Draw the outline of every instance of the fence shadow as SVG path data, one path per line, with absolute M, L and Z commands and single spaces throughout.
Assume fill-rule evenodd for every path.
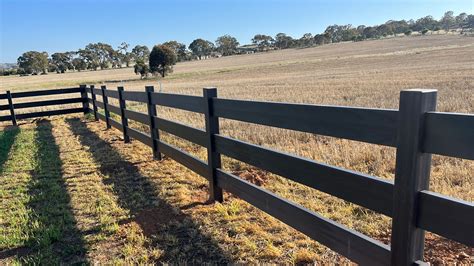
M 28 232 L 30 236 L 25 246 L 12 250 L 6 251 L 3 257 L 15 255 L 24 263 L 29 264 L 48 264 L 52 265 L 69 264 L 86 264 L 86 250 L 84 241 L 72 211 L 71 200 L 65 185 L 62 172 L 62 163 L 59 156 L 60 152 L 52 133 L 52 126 L 49 120 L 37 120 L 36 137 L 35 141 L 37 144 L 38 150 L 36 157 L 37 164 L 31 174 L 32 177 L 27 189 L 30 196 L 27 207 L 32 210 L 33 216 L 33 220 L 28 221 Z
M 140 174 L 137 167 L 125 159 L 107 142 L 102 139 L 95 133 L 88 129 L 86 123 L 77 118 L 67 120 L 73 133 L 78 137 L 82 145 L 88 148 L 95 160 L 99 164 L 101 173 L 105 176 L 104 182 L 113 185 L 114 191 L 118 198 L 119 204 L 122 208 L 129 210 L 132 215 L 132 220 L 140 226 L 146 236 L 152 239 L 152 244 L 165 251 L 160 260 L 173 263 L 221 263 L 230 262 L 229 258 L 213 239 L 203 234 L 196 224 L 192 222 L 192 218 L 170 204 L 155 192 L 156 187 L 147 177 Z M 167 241 L 170 237 L 177 241 Z
M 4 165 L 8 159 L 9 153 L 12 147 L 15 140 L 16 136 L 19 132 L 19 128 L 15 126 L 7 126 L 0 133 L 0 173 L 1 175 L 4 171 Z

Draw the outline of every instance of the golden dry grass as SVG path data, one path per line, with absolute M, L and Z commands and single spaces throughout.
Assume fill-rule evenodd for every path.
M 400 90 L 408 88 L 438 88 L 438 111 L 474 113 L 474 39 L 470 37 L 442 36 L 410 37 L 355 43 L 344 43 L 305 49 L 294 49 L 253 55 L 235 56 L 176 65 L 174 73 L 162 81 L 165 92 L 201 95 L 201 87 L 218 86 L 220 97 L 245 99 L 385 108 L 397 108 Z M 141 144 L 123 145 L 116 131 L 104 132 L 99 129 L 104 124 L 88 123 L 86 127 L 77 122 L 62 125 L 60 119 L 55 124 L 62 132 L 75 131 L 74 126 L 89 130 L 111 145 L 122 157 L 122 161 L 138 164 L 138 172 L 159 191 L 158 196 L 171 206 L 189 214 L 192 221 L 202 225 L 203 234 L 215 240 L 226 255 L 225 259 L 246 262 L 292 262 L 341 260 L 334 253 L 239 200 L 227 195 L 224 204 L 195 206 L 184 210 L 183 206 L 205 201 L 205 181 L 169 160 L 159 163 L 146 164 L 151 152 Z M 396 150 L 391 148 L 232 121 L 224 119 L 221 123 L 222 134 L 265 146 L 274 148 L 326 163 L 393 180 Z M 333 197 L 224 157 L 224 167 L 234 173 L 338 222 L 385 242 L 389 241 L 390 219 Z M 123 84 L 126 89 L 143 90 L 145 85 L 158 85 L 156 80 L 137 80 L 131 69 L 103 71 L 29 77 L 13 77 L 1 78 L 0 89 L 20 90 L 47 87 L 61 87 L 83 83 L 106 84 L 109 89 Z M 117 253 L 126 261 L 138 252 L 152 261 L 163 260 L 163 252 L 176 261 L 190 253 L 182 248 L 172 252 L 160 245 L 171 242 L 172 247 L 182 242 L 164 234 L 155 238 L 143 233 L 145 227 L 138 224 L 137 238 L 129 242 L 114 234 L 117 250 L 106 246 L 101 241 L 89 257 L 92 261 L 103 261 Z M 470 201 L 474 199 L 473 184 L 474 162 L 441 156 L 434 156 L 430 186 L 433 191 Z M 444 262 L 463 261 L 467 263 L 466 253 L 472 256 L 472 250 L 429 234 L 425 260 L 433 261 L 440 257 Z M 90 162 L 83 162 L 90 169 L 94 182 L 100 182 L 111 174 L 104 159 L 86 153 L 82 155 L 74 149 L 60 143 L 74 144 L 74 139 L 65 137 L 66 133 L 56 139 L 62 150 L 61 156 L 73 156 Z M 106 221 L 104 227 L 114 226 L 124 217 L 137 217 L 137 213 L 126 213 L 135 209 L 148 209 L 146 202 L 124 208 L 112 189 L 106 197 L 108 211 L 102 209 L 96 215 L 111 215 L 115 217 L 92 220 Z M 204 124 L 202 116 L 166 108 L 158 108 L 158 115 L 202 128 Z M 179 139 L 164 134 L 164 139 L 204 159 L 206 151 Z M 147 109 L 138 103 L 131 108 L 142 111 Z M 134 244 L 138 247 L 145 245 L 149 249 L 133 249 Z M 71 172 L 74 177 L 82 178 L 83 174 Z M 132 125 L 146 131 L 142 125 Z M 151 203 L 153 209 L 161 204 Z M 153 172 L 162 170 L 164 175 Z M 75 196 L 70 197 L 74 206 Z M 75 135 L 81 135 L 77 128 Z

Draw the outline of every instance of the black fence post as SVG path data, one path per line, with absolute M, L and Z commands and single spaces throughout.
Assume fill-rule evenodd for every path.
M 98 118 L 97 112 L 98 110 L 96 102 L 96 95 L 94 91 L 95 87 L 96 86 L 92 85 L 90 86 L 91 92 L 91 96 L 92 98 L 93 110 L 95 122 L 96 121 L 100 120 Z
M 152 139 L 153 158 L 157 160 L 161 160 L 162 159 L 161 154 L 159 150 L 159 140 L 160 138 L 159 131 L 154 119 L 157 115 L 156 107 L 157 106 L 152 103 L 152 96 L 154 92 L 154 87 L 152 86 L 146 86 L 145 89 L 147 94 L 147 98 L 148 100 L 147 105 L 149 121 L 150 131 L 150 135 Z
M 416 222 L 418 211 L 418 192 L 422 190 L 428 189 L 431 163 L 431 154 L 423 153 L 421 149 L 423 142 L 425 112 L 436 110 L 436 100 L 437 94 L 436 90 L 426 90 L 417 89 L 413 90 L 403 90 L 400 94 L 399 117 L 395 180 L 394 192 L 392 225 L 391 244 L 391 265 L 411 265 L 416 261 L 423 259 L 424 241 L 424 230 L 416 227 Z
M 214 134 L 219 134 L 219 122 L 218 117 L 214 116 L 213 111 L 213 107 L 212 98 L 217 97 L 217 88 L 204 88 L 203 93 L 205 108 L 204 112 L 205 116 L 205 121 L 207 137 L 208 165 L 209 193 L 210 191 L 210 201 L 214 201 L 223 202 L 223 193 L 221 188 L 217 186 L 217 182 L 216 169 L 221 167 L 221 158 L 220 154 L 216 152 L 214 142 Z
M 107 129 L 109 129 L 111 128 L 110 121 L 110 113 L 109 113 L 107 105 L 108 105 L 108 97 L 106 95 L 106 86 L 104 85 L 102 85 L 101 88 L 103 99 L 104 109 L 106 124 Z
M 130 139 L 128 135 L 128 120 L 125 115 L 126 103 L 124 98 L 123 97 L 124 87 L 120 86 L 118 88 L 119 99 L 119 103 L 121 114 L 121 121 L 123 128 L 123 136 L 125 144 L 130 142 Z
M 81 92 L 80 90 L 80 92 L 82 100 L 83 109 L 84 114 L 90 113 L 89 112 L 89 104 L 87 95 L 86 86 L 87 85 L 80 85 Z
M 12 123 L 15 127 L 17 124 L 16 116 L 15 114 L 13 102 L 12 98 L 11 93 L 12 92 L 8 91 L 6 93 L 8 101 L 9 107 L 11 118 Z

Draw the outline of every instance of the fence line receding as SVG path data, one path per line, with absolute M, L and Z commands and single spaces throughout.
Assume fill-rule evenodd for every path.
M 216 88 L 205 88 L 202 97 L 154 92 L 153 86 L 148 86 L 145 92 L 126 91 L 120 86 L 117 91 L 108 89 L 104 86 L 100 88 L 82 86 L 78 88 L 0 94 L 0 99 L 8 99 L 8 104 L 0 106 L 0 110 L 10 110 L 10 116 L 0 116 L 0 121 L 11 120 L 14 125 L 17 119 L 78 112 L 93 113 L 96 120 L 105 121 L 108 128 L 112 127 L 121 131 L 127 143 L 131 137 L 152 148 L 155 159 L 161 159 L 161 154 L 168 156 L 191 170 L 209 180 L 210 200 L 223 201 L 222 189 L 228 191 L 351 260 L 362 264 L 405 265 L 422 262 L 425 230 L 472 247 L 474 246 L 474 203 L 441 195 L 428 189 L 432 153 L 459 158 L 474 160 L 474 115 L 436 112 L 436 90 L 401 90 L 399 110 L 391 110 L 236 100 L 218 98 Z M 223 118 L 293 130 L 393 147 L 397 149 L 395 177 L 393 181 L 333 166 L 228 137 L 219 133 L 219 118 Z M 391 244 L 387 245 L 320 215 L 223 170 L 221 166 L 221 154 L 241 161 L 393 218 Z M 206 130 L 199 129 L 159 117 L 156 112 L 156 106 L 164 106 L 204 114 Z M 208 152 L 208 162 L 204 161 L 161 140 L 159 131 L 164 131 L 206 148 Z M 80 92 L 80 97 L 76 98 L 14 104 L 13 98 Z M 15 115 L 15 109 L 81 102 L 83 107 Z M 131 101 L 147 104 L 147 114 L 127 109 L 127 102 Z M 150 128 L 150 133 L 145 133 L 127 126 L 129 119 L 144 124 Z M 119 106 L 109 104 L 108 98 L 118 99 Z M 110 117 L 110 112 L 120 117 L 120 122 Z

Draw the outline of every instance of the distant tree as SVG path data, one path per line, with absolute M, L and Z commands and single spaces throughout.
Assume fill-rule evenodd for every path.
M 149 61 L 149 58 L 150 52 L 148 47 L 143 45 L 137 45 L 132 49 L 131 53 L 132 59 L 136 62 L 139 60 L 143 60 L 141 61 L 145 62 Z
M 322 45 L 327 43 L 329 42 L 323 34 L 316 34 L 314 37 L 314 44 L 318 45 Z
M 330 38 L 331 42 L 335 43 L 343 41 L 349 41 L 354 40 L 354 39 L 358 34 L 357 29 L 353 28 L 351 24 L 346 24 L 348 25 L 332 25 L 327 27 L 325 31 L 325 34 Z
M 120 63 L 119 67 L 122 67 L 124 63 L 127 66 L 125 67 L 129 67 L 130 63 L 132 59 L 132 56 L 130 52 L 128 52 L 129 44 L 125 42 L 122 42 L 120 46 L 118 46 L 118 51 L 117 49 L 120 59 Z
M 21 68 L 24 73 L 29 74 L 34 74 L 45 73 L 48 68 L 48 54 L 45 52 L 30 51 L 24 53 L 19 57 L 17 61 L 19 68 Z
M 85 48 L 86 51 L 90 51 L 98 60 L 98 63 L 101 69 L 105 69 L 109 67 L 110 65 L 114 63 L 115 54 L 115 51 L 110 44 L 102 43 L 98 42 L 100 43 L 92 43 L 88 44 Z
M 448 31 L 448 30 L 454 26 L 456 21 L 454 15 L 453 11 L 446 11 L 440 21 L 440 23 L 444 30 Z
M 439 24 L 437 20 L 436 20 L 431 16 L 426 16 L 424 17 L 419 19 L 412 25 L 411 30 L 418 31 L 420 31 L 424 29 L 425 28 L 429 30 L 434 30 L 435 27 Z
M 0 68 L 0 76 L 1 76 L 17 75 L 18 73 L 18 69 L 15 68 L 9 69 Z
M 203 56 L 207 56 L 211 55 L 211 54 L 214 49 L 214 45 L 212 42 L 202 39 L 195 39 L 189 46 L 189 48 L 195 56 L 196 56 L 200 59 L 202 59 Z
M 52 59 L 48 58 L 48 69 L 47 67 L 48 72 L 52 72 L 50 73 L 55 72 L 60 73 L 60 71 L 58 69 L 57 65 L 52 62 Z
M 278 33 L 275 37 L 275 41 L 274 43 L 277 48 L 281 49 L 285 49 L 289 48 L 293 46 L 295 41 L 292 37 L 287 35 L 284 33 Z
M 95 70 L 99 67 L 102 69 L 108 68 L 110 65 L 115 66 L 117 65 L 117 57 L 116 52 L 111 45 L 104 43 L 92 43 L 88 44 L 85 48 L 78 51 L 79 56 L 84 59 L 87 63 L 89 69 Z
M 383 24 L 378 26 L 377 25 L 376 31 L 377 29 L 377 35 L 385 37 L 390 35 L 394 35 L 394 33 L 392 29 L 391 25 Z
M 186 50 L 186 45 L 182 43 L 180 43 L 176 41 L 169 41 L 162 44 L 165 45 L 171 48 L 175 53 L 177 57 L 177 61 L 179 62 L 188 60 L 190 59 Z
M 457 16 L 455 18 L 456 27 L 461 28 L 465 28 L 465 25 L 467 22 L 468 15 L 467 14 L 463 12 L 464 13 L 461 13 Z
M 237 48 L 239 45 L 239 43 L 236 38 L 229 35 L 224 35 L 217 38 L 216 43 L 217 49 L 222 55 L 226 56 L 235 54 L 237 52 Z
M 51 62 L 55 67 L 55 71 L 58 73 L 64 73 L 69 69 L 73 69 L 72 62 L 72 53 L 65 52 L 67 53 L 55 53 L 51 55 Z
M 392 34 L 398 34 L 403 33 L 409 29 L 410 29 L 409 23 L 407 21 L 403 20 L 399 21 L 394 20 L 390 20 L 385 23 L 385 24 L 387 27 L 388 32 Z
M 100 64 L 98 55 L 89 49 L 79 49 L 78 54 L 80 59 L 82 59 L 85 63 L 86 61 L 87 69 L 93 70 L 97 70 Z
M 268 50 L 273 44 L 274 40 L 271 36 L 260 34 L 256 34 L 252 39 L 252 43 L 253 43 L 257 45 L 260 51 Z
M 426 29 L 424 29 L 421 31 L 422 35 L 426 35 L 426 32 L 427 34 L 429 30 L 425 28 Z
M 112 68 L 122 68 L 123 63 L 123 55 L 120 50 L 116 50 L 112 49 L 113 50 L 109 51 L 110 61 Z
M 140 75 L 142 79 L 143 78 L 147 78 L 150 72 L 149 66 L 141 59 L 140 59 L 135 62 L 134 70 L 135 74 Z
M 363 30 L 362 35 L 364 38 L 365 39 L 371 39 L 378 38 L 378 36 L 379 36 L 376 28 L 374 27 L 372 27 L 368 26 L 370 27 L 365 27 Z
M 466 20 L 467 20 L 465 24 L 464 28 L 472 28 L 470 29 L 474 28 L 474 15 L 468 15 Z
M 169 73 L 173 72 L 173 65 L 176 65 L 177 57 L 174 51 L 169 47 L 165 45 L 157 45 L 153 47 L 153 48 L 150 54 L 149 62 L 150 72 L 154 75 L 160 74 L 163 78 Z
M 314 43 L 314 38 L 312 34 L 310 33 L 305 33 L 298 41 L 299 46 L 304 47 L 309 47 L 313 45 Z
M 404 34 L 407 36 L 408 36 L 412 34 L 412 31 L 411 30 L 407 30 Z
M 83 70 L 87 69 L 87 65 L 86 61 L 82 58 L 75 58 L 73 59 L 72 60 L 72 64 L 75 70 L 79 71 L 79 72 Z
M 356 27 L 356 32 L 357 30 L 358 35 L 363 35 L 363 32 L 366 27 L 365 25 L 360 25 Z

